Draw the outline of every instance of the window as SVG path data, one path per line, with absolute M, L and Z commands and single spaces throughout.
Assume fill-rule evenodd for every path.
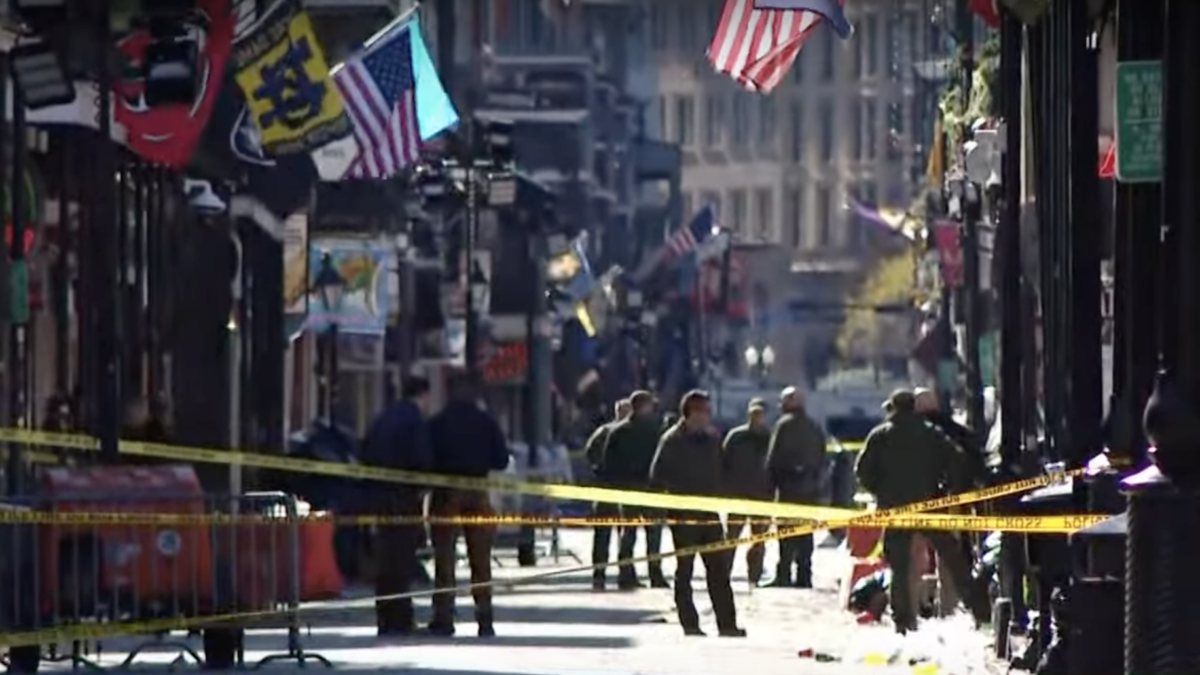
M 915 11 L 909 10 L 903 13 L 901 21 L 904 38 L 904 50 L 901 54 L 901 58 L 904 63 L 915 63 L 918 59 L 918 50 L 921 43 L 919 14 Z
M 694 126 L 695 106 L 694 99 L 690 96 L 680 96 L 675 99 L 675 119 L 674 140 L 682 146 L 691 146 L 694 142 Z
M 865 147 L 866 154 L 865 158 L 868 160 L 873 160 L 877 158 L 878 152 L 878 139 L 877 135 L 878 123 L 878 108 L 875 101 L 868 99 L 864 101 L 863 111 L 865 115 L 861 132 L 864 136 L 863 143 Z
M 657 96 L 656 103 L 658 122 L 657 137 L 661 139 L 666 139 L 670 137 L 668 133 L 668 104 L 665 96 Z
M 774 211 L 773 192 L 769 189 L 761 188 L 755 190 L 754 196 L 755 206 L 755 214 L 756 236 L 760 241 L 773 242 L 774 238 L 772 234 L 774 230 Z
M 880 65 L 879 42 L 880 42 L 879 17 L 874 14 L 870 14 L 865 17 L 864 22 L 862 39 L 865 44 L 865 75 L 870 77 L 878 74 Z
M 759 120 L 757 128 L 758 134 L 758 142 L 760 146 L 766 146 L 774 144 L 776 140 L 777 131 L 776 112 L 776 100 L 769 96 L 763 96 L 758 99 L 759 103 Z
M 789 109 L 790 125 L 791 129 L 790 148 L 790 158 L 793 163 L 802 163 L 804 152 L 804 116 L 805 110 L 802 103 L 797 101 L 790 104 Z
M 661 51 L 666 49 L 668 45 L 668 32 L 669 16 L 667 3 L 659 2 L 650 4 L 651 43 L 654 50 Z
M 873 181 L 863 181 L 859 188 L 859 200 L 863 203 L 868 205 L 877 206 L 879 202 L 878 187 L 877 183 Z
M 693 194 L 690 192 L 683 192 L 681 195 L 681 211 L 685 219 L 689 219 L 694 212 L 695 214 L 695 208 Z
M 677 19 L 679 30 L 678 48 L 682 51 L 689 52 L 697 48 L 698 40 L 697 24 L 698 20 L 697 13 L 694 6 L 689 3 L 684 3 L 678 6 L 678 15 Z
M 752 94 L 740 92 L 733 97 L 732 132 L 732 144 L 736 147 L 744 147 L 749 144 L 751 128 L 750 113 L 750 98 Z
M 852 141 L 852 153 L 851 155 L 854 160 L 862 160 L 864 155 L 864 140 L 861 131 L 863 127 L 865 114 L 864 110 L 866 103 L 864 99 L 859 98 L 854 102 L 851 115 L 851 127 L 855 132 Z
M 705 102 L 705 146 L 709 148 L 717 147 L 721 144 L 724 130 L 726 125 L 725 114 L 725 98 L 719 94 L 707 95 Z
M 702 207 L 707 205 L 712 206 L 715 217 L 719 220 L 721 216 L 722 199 L 719 193 L 711 191 L 704 191 L 701 195 L 702 202 L 698 207 Z
M 804 218 L 803 207 L 803 192 L 801 188 L 788 189 L 785 216 L 785 225 L 788 229 L 789 237 L 789 243 L 793 249 L 799 249 L 804 245 L 802 223 Z
M 817 236 L 816 247 L 825 249 L 831 245 L 833 226 L 833 216 L 832 193 L 830 187 L 822 186 L 817 188 Z
M 821 37 L 822 43 L 820 52 L 822 61 L 821 65 L 822 79 L 828 82 L 834 80 L 836 69 L 836 47 L 833 33 L 829 30 L 817 31 Z
M 748 220 L 748 207 L 746 191 L 739 189 L 729 191 L 730 216 L 728 225 L 736 231 L 744 233 Z
M 806 60 L 804 57 L 805 52 L 801 49 L 800 55 L 795 60 L 791 68 L 791 78 L 794 83 L 801 83 L 803 80 L 804 69 L 803 65 Z
M 821 147 L 821 159 L 825 162 L 832 162 L 834 157 L 835 139 L 834 111 L 832 102 L 827 100 L 821 102 L 820 107 Z

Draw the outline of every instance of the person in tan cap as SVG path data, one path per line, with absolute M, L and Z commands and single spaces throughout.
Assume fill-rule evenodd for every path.
M 813 504 L 819 500 L 820 481 L 824 470 L 826 441 L 825 434 L 819 425 L 806 414 L 802 393 L 795 387 L 789 385 L 780 394 L 781 416 L 774 426 L 768 448 L 766 464 L 778 502 Z M 814 547 L 813 534 L 804 535 L 779 539 L 780 556 L 775 577 L 767 585 L 780 586 L 812 587 L 812 556 Z M 796 570 L 793 578 L 792 571 L 794 565 Z
M 856 466 L 856 472 L 860 485 L 875 496 L 879 509 L 886 509 L 922 501 L 944 494 L 946 486 L 958 475 L 962 455 L 951 441 L 916 412 L 916 396 L 909 390 L 897 390 L 883 403 L 888 418 L 869 434 Z M 892 584 L 890 598 L 896 631 L 903 633 L 916 628 L 917 616 L 911 588 L 913 537 L 919 534 L 933 547 L 939 559 L 944 560 L 951 581 L 977 621 L 986 622 L 991 615 L 985 588 L 972 578 L 969 560 L 950 532 L 889 529 L 883 535 L 884 558 L 892 569 Z
M 746 423 L 731 429 L 725 438 L 722 447 L 722 468 L 724 475 L 725 492 L 731 497 L 764 500 L 772 499 L 772 483 L 765 465 L 772 431 L 766 419 L 766 403 L 762 399 L 756 398 L 751 400 L 748 406 Z M 749 522 L 752 535 L 766 533 L 770 522 L 760 517 L 731 514 L 728 517 L 729 537 L 739 536 L 742 525 Z M 763 575 L 765 544 L 760 542 L 751 546 L 746 556 L 749 582 L 752 586 L 758 584 Z

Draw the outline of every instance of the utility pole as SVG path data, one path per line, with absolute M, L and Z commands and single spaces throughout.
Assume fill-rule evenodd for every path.
M 27 428 L 32 426 L 29 416 L 28 301 L 28 276 L 25 245 L 26 225 L 24 215 L 25 134 L 26 130 L 24 97 L 19 86 L 12 86 L 11 91 L 13 111 L 9 137 L 11 160 L 8 178 L 10 183 L 8 204 L 10 229 L 8 277 L 9 299 L 9 351 L 7 380 L 9 385 L 9 419 L 12 426 Z M 21 444 L 10 445 L 7 470 L 8 492 L 13 495 L 23 492 L 24 459 Z
M 97 334 L 96 374 L 93 381 L 96 385 L 97 399 L 95 407 L 94 431 L 100 440 L 100 454 L 103 461 L 115 464 L 119 459 L 119 434 L 121 426 L 120 347 L 117 318 L 120 314 L 116 215 L 112 198 L 117 188 L 114 183 L 117 164 L 111 133 L 112 90 L 111 83 L 113 75 L 107 52 L 111 43 L 110 8 L 108 0 L 102 0 L 94 20 L 97 27 L 97 56 L 100 72 L 98 87 L 98 137 L 97 162 L 92 173 L 96 178 L 91 224 L 94 229 L 91 241 L 96 264 L 94 268 L 96 285 L 92 291 L 97 294 L 96 322 Z
M 981 199 L 966 199 L 969 189 L 965 168 L 960 166 L 963 173 L 962 234 L 963 270 L 964 274 L 963 297 L 965 337 L 963 348 L 966 363 L 967 405 L 967 426 L 980 438 L 985 436 L 979 345 L 983 312 L 983 299 L 980 292 L 979 220 Z M 970 106 L 974 68 L 974 16 L 970 9 L 968 0 L 957 0 L 957 27 L 959 51 L 961 104 L 964 115 Z M 960 144 L 968 140 L 970 120 L 964 120 L 960 136 Z M 976 192 L 983 186 L 975 186 Z

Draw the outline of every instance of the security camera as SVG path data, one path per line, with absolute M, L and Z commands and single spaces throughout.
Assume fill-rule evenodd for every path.
M 214 190 L 210 181 L 194 179 L 184 179 L 184 192 L 190 206 L 200 213 L 206 215 L 216 215 L 226 212 L 227 204 Z

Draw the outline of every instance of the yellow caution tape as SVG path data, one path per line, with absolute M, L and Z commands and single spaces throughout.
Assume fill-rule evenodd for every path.
M 330 462 L 216 448 L 193 447 L 122 440 L 118 448 L 123 455 L 182 461 L 244 466 L 264 469 L 442 488 L 503 492 L 559 499 L 630 505 L 659 509 L 734 513 L 756 517 L 809 520 L 824 522 L 861 516 L 861 512 L 856 510 L 748 499 L 683 495 L 514 479 L 502 477 L 476 478 Z M 939 498 L 887 511 L 891 513 L 916 513 L 983 501 L 1040 487 L 1064 479 L 1064 474 L 1031 478 Z M 98 446 L 96 439 L 87 436 L 20 429 L 0 429 L 0 441 L 95 451 Z M 1065 475 L 1078 475 L 1079 470 Z M 871 516 L 880 517 L 878 511 Z
M 681 555 L 694 555 L 725 550 L 810 533 L 817 529 L 855 526 L 865 518 L 878 520 L 940 508 L 950 505 L 968 504 L 1010 494 L 1014 494 L 1062 480 L 1065 476 L 1078 475 L 1081 470 L 1026 479 L 984 489 L 883 510 L 870 514 L 821 522 L 815 521 L 796 527 L 781 527 L 774 531 L 644 556 L 559 569 L 510 580 L 496 580 L 459 586 L 451 589 L 432 589 L 380 596 L 352 601 L 336 601 L 309 604 L 296 609 L 274 609 L 213 615 L 202 617 L 176 617 L 144 621 L 71 625 L 31 631 L 0 633 L 0 646 L 40 645 L 77 640 L 90 640 L 113 636 L 199 628 L 216 624 L 237 624 L 293 614 L 346 609 L 373 601 L 424 597 L 449 592 L 460 593 L 491 587 L 510 588 L 560 576 L 576 575 L 613 566 L 656 562 Z
M 391 516 L 387 515 L 313 516 L 290 519 L 269 516 L 210 513 L 149 513 L 135 512 L 113 513 L 13 510 L 0 512 L 0 523 L 53 525 L 71 527 L 94 526 L 161 526 L 255 525 L 275 526 L 331 524 L 342 526 L 386 526 L 419 525 L 582 527 L 636 527 L 652 525 L 709 525 L 722 523 L 721 519 L 669 518 L 576 517 L 509 514 L 486 516 Z M 1044 516 L 980 516 L 937 514 L 920 515 L 866 516 L 855 521 L 855 527 L 950 531 L 996 531 L 1034 533 L 1070 533 L 1103 521 L 1110 516 L 1089 514 Z M 799 526 L 800 521 L 748 519 L 756 524 L 775 524 L 782 527 Z M 746 521 L 732 521 L 731 526 L 740 526 Z M 875 552 L 867 558 L 880 556 Z

